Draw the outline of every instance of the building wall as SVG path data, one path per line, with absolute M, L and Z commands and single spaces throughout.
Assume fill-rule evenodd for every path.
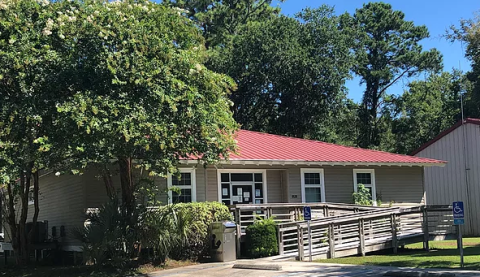
M 38 221 L 48 220 L 48 229 L 49 238 L 52 234 L 52 227 L 56 226 L 57 236 L 60 236 L 60 227 L 65 226 L 66 236 L 63 241 L 65 247 L 76 243 L 71 234 L 74 229 L 83 226 L 86 204 L 84 180 L 83 176 L 65 175 L 57 176 L 51 174 L 40 178 L 39 189 L 39 212 Z M 33 221 L 34 206 L 30 204 L 29 209 L 27 222 Z
M 354 189 L 353 169 L 375 169 L 376 188 L 377 192 L 384 204 L 394 203 L 404 205 L 417 204 L 424 203 L 423 168 L 421 167 L 376 166 L 364 167 L 342 166 L 309 167 L 309 166 L 241 166 L 223 166 L 222 169 L 236 168 L 249 169 L 267 169 L 267 179 L 268 202 L 273 203 L 280 199 L 284 202 L 297 203 L 302 203 L 301 177 L 300 168 L 324 168 L 325 192 L 325 198 L 326 202 L 344 203 L 352 203 L 352 196 Z M 208 201 L 218 201 L 218 186 L 216 168 L 207 168 L 207 174 L 208 176 L 207 181 Z M 286 180 L 285 187 L 277 180 Z
M 480 143 L 479 139 L 480 133 L 480 126 L 468 123 L 459 127 L 431 145 L 416 154 L 416 156 L 444 160 L 448 162 L 445 167 L 434 167 L 425 169 L 425 185 L 427 197 L 427 204 L 441 204 L 439 205 L 451 204 L 455 201 L 465 201 L 465 212 L 466 220 L 464 228 L 466 235 L 480 235 L 480 216 L 477 212 L 480 207 L 480 175 Z
M 52 174 L 42 178 L 40 185 L 40 211 L 39 220 L 48 220 L 50 232 L 52 226 L 65 226 L 68 234 L 68 243 L 74 244 L 75 242 L 69 233 L 76 227 L 81 227 L 86 219 L 85 213 L 88 208 L 98 208 L 108 200 L 103 181 L 95 170 L 91 169 L 81 176 L 64 175 L 57 177 Z M 325 166 L 324 171 L 326 202 L 351 203 L 354 188 L 353 179 L 353 168 L 360 168 L 375 169 L 376 185 L 377 191 L 381 196 L 383 203 L 393 201 L 398 204 L 418 204 L 422 202 L 424 194 L 422 180 L 423 167 L 363 167 L 341 166 Z M 303 166 L 237 166 L 226 165 L 217 167 L 221 169 L 266 169 L 268 203 L 278 203 L 285 202 L 298 203 L 302 202 L 301 180 L 300 171 Z M 197 201 L 218 201 L 218 194 L 217 169 L 212 166 L 207 167 L 197 166 L 196 171 L 196 183 Z M 163 190 L 167 190 L 167 183 L 165 178 L 154 178 L 155 183 Z M 118 177 L 114 177 L 113 181 L 120 195 L 120 190 Z M 166 192 L 162 199 L 162 203 L 167 203 Z M 305 166 L 302 168 L 315 168 Z

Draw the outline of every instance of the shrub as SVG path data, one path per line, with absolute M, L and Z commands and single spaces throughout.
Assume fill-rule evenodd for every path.
M 357 191 L 352 194 L 355 205 L 371 206 L 374 204 L 373 203 L 370 190 L 367 189 L 363 184 L 359 184 L 357 190 Z M 380 194 L 376 194 L 376 202 L 377 206 L 381 206 L 382 205 L 381 196 Z
M 359 184 L 356 192 L 353 193 L 353 197 L 354 203 L 358 205 L 371 206 L 372 204 L 371 194 L 369 190 L 362 184 Z
M 85 262 L 95 264 L 109 264 L 117 266 L 125 265 L 131 261 L 133 257 L 139 254 L 140 249 L 148 249 L 148 255 L 150 260 L 156 263 L 164 263 L 167 258 L 197 260 L 208 253 L 208 229 L 210 224 L 215 221 L 232 220 L 232 216 L 227 206 L 217 202 L 209 202 L 168 205 L 153 209 L 148 209 L 141 205 L 137 206 L 134 217 L 134 222 L 127 223 L 126 218 L 122 215 L 117 198 L 113 199 L 100 208 L 98 213 L 89 214 L 89 223 L 86 227 L 77 229 L 73 234 L 82 242 Z
M 218 202 L 197 202 L 195 203 L 183 203 L 171 205 L 173 210 L 177 213 L 187 215 L 189 216 L 188 230 L 184 246 L 176 249 L 169 254 L 171 258 L 179 260 L 198 260 L 208 255 L 209 247 L 210 246 L 208 237 L 209 227 L 211 223 L 216 221 L 233 220 L 231 213 L 226 205 Z M 167 207 L 163 207 L 161 211 L 169 208 Z
M 272 218 L 268 219 L 263 219 L 257 220 L 251 225 L 247 227 L 246 232 L 246 241 L 247 255 L 251 258 L 255 258 L 272 256 L 277 254 L 278 250 L 277 233 L 276 224 Z

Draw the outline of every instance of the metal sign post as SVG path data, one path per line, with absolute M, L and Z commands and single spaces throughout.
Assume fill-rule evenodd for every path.
M 304 220 L 306 220 L 307 221 L 308 233 L 309 254 L 309 261 L 312 262 L 312 247 L 311 228 L 310 224 L 311 218 L 311 207 L 307 206 L 304 206 L 303 208 L 304 216 Z
M 454 225 L 456 225 L 458 237 L 457 235 L 457 243 L 460 254 L 460 260 L 461 266 L 463 269 L 464 265 L 463 240 L 461 230 L 461 225 L 464 225 L 464 203 L 461 201 L 456 201 L 458 202 L 453 202 L 453 206 L 452 208 L 454 220 Z

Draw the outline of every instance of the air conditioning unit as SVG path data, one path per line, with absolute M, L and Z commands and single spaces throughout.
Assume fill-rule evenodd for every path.
M 48 221 L 37 221 L 36 226 L 35 233 L 33 234 L 32 241 L 35 244 L 42 243 L 48 240 Z M 33 227 L 33 222 L 27 222 L 26 225 L 26 229 L 27 235 Z

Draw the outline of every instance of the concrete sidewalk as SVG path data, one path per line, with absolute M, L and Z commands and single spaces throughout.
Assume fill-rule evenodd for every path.
M 444 273 L 453 273 L 459 277 L 467 277 L 480 276 L 480 271 L 449 270 L 439 269 L 418 269 L 389 267 L 367 266 L 329 264 L 317 263 L 297 262 L 289 261 L 275 262 L 260 260 L 239 260 L 235 262 L 225 263 L 214 263 L 202 264 L 180 268 L 156 272 L 149 274 L 149 277 L 164 277 L 168 276 L 181 277 L 191 276 L 228 277 L 288 277 L 292 276 L 297 277 L 311 277 L 315 276 L 330 277 L 349 277 L 370 276 L 381 277 L 387 272 L 397 270 L 406 271 Z M 245 269 L 238 269 L 232 268 L 234 264 L 247 264 L 259 266 L 276 264 L 282 267 L 280 271 Z

